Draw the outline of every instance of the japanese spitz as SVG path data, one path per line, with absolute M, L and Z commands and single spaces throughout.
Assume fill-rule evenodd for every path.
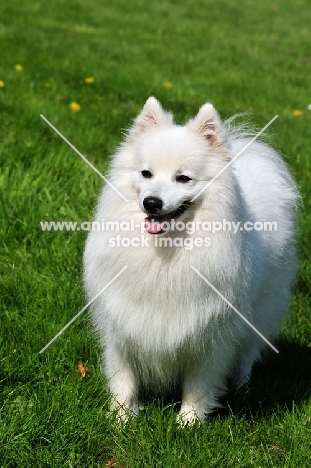
M 296 208 L 299 197 L 296 186 L 279 154 L 265 143 L 255 141 L 250 144 L 250 137 L 227 122 L 222 122 L 214 107 L 208 103 L 201 107 L 196 117 L 183 126 L 176 125 L 171 114 L 164 111 L 156 98 L 150 97 L 113 157 L 106 185 L 99 200 L 93 229 L 88 236 L 84 258 L 84 280 L 89 301 L 97 295 L 92 308 L 92 316 L 104 348 L 104 366 L 109 388 L 113 395 L 112 410 L 117 409 L 121 420 L 140 409 L 140 388 L 164 392 L 177 385 L 182 389 L 182 401 L 178 420 L 183 424 L 201 420 L 216 407 L 218 398 L 225 392 L 228 379 L 233 378 L 238 386 L 248 381 L 253 364 L 267 345 L 263 338 L 273 341 L 287 310 L 295 269 L 295 226 Z M 254 326 L 254 331 L 238 312 Z

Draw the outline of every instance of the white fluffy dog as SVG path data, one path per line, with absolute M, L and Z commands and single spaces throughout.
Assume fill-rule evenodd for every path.
M 150 97 L 113 158 L 108 178 L 111 185 L 106 184 L 99 201 L 93 230 L 89 233 L 84 256 L 84 275 L 87 294 L 90 300 L 111 282 L 93 304 L 92 315 L 104 347 L 104 366 L 109 388 L 113 395 L 112 409 L 117 409 L 121 418 L 139 411 L 140 387 L 165 392 L 177 383 L 182 387 L 182 401 L 179 418 L 182 423 L 191 423 L 197 419 L 201 420 L 217 406 L 217 399 L 225 392 L 227 379 L 232 376 L 238 385 L 248 381 L 254 361 L 258 359 L 266 343 L 231 307 L 228 302 L 256 327 L 259 332 L 269 340 L 275 336 L 288 307 L 291 286 L 295 272 L 295 221 L 298 193 L 295 184 L 279 154 L 266 144 L 255 141 L 229 166 L 230 161 L 251 139 L 221 119 L 211 104 L 203 104 L 196 117 L 183 126 L 174 124 L 172 115 L 164 111 L 156 98 Z M 266 222 L 273 223 L 273 230 L 264 230 Z M 114 188 L 126 198 L 126 203 Z M 113 279 L 126 266 L 126 270 Z

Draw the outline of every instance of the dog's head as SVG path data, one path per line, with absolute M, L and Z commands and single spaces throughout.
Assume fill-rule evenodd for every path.
M 201 107 L 196 117 L 188 122 L 185 126 L 180 126 L 173 123 L 172 115 L 164 111 L 159 102 L 153 97 L 149 97 L 142 111 L 135 120 L 133 125 L 128 134 L 126 144 L 130 145 L 135 156 L 133 180 L 133 184 L 138 192 L 140 209 L 146 213 L 145 224 L 146 231 L 152 234 L 160 234 L 169 230 L 171 221 L 178 219 L 184 220 L 189 217 L 202 198 L 202 194 L 198 195 L 206 185 L 221 169 L 228 160 L 228 153 L 225 140 L 225 131 L 218 114 L 213 106 L 207 103 Z

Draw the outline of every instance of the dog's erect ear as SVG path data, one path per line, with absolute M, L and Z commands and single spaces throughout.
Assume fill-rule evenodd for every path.
M 187 127 L 192 130 L 202 135 L 209 142 L 211 146 L 218 146 L 224 143 L 225 136 L 225 132 L 218 113 L 211 103 L 205 103 L 200 109 L 196 117 L 188 122 Z
M 164 127 L 172 124 L 172 115 L 164 111 L 157 99 L 151 96 L 146 102 L 140 114 L 136 118 L 133 125 L 129 131 L 128 138 L 133 141 L 139 134 L 154 126 Z

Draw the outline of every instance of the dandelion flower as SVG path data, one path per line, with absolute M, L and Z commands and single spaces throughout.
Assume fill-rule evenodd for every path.
M 303 114 L 302 110 L 296 109 L 298 110 L 294 110 L 293 112 L 293 116 L 301 116 Z
M 172 83 L 167 81 L 168 82 L 164 82 L 162 86 L 167 89 L 171 89 L 172 87 Z
M 95 81 L 93 77 L 87 77 L 86 79 L 85 77 L 85 82 L 89 84 L 95 83 L 93 82 Z
M 3 80 L 0 80 L 0 88 L 2 88 L 6 85 L 5 84 Z
M 71 102 L 69 106 L 72 111 L 77 112 L 81 109 L 81 106 L 77 103 L 75 102 Z
M 50 82 L 46 82 L 45 81 L 44 86 L 47 88 L 51 87 L 51 83 Z
M 16 64 L 15 66 L 15 70 L 19 72 L 23 71 L 23 66 L 20 64 Z

